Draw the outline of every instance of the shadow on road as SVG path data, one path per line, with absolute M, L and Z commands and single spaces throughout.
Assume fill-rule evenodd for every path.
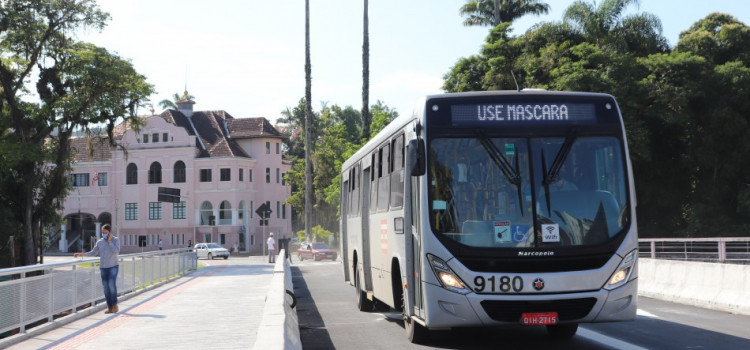
M 291 269 L 294 288 L 294 292 L 297 298 L 297 304 L 296 308 L 299 322 L 300 339 L 304 349 L 335 349 L 335 348 L 321 316 L 314 301 L 311 296 L 304 278 L 298 267 L 292 265 Z

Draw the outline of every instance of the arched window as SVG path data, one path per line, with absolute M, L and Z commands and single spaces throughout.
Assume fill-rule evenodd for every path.
M 213 208 L 212 204 L 208 201 L 201 202 L 200 215 L 201 221 L 200 225 L 211 225 L 211 226 L 215 225 L 215 218 L 213 215 Z
M 138 182 L 137 176 L 138 174 L 138 170 L 137 166 L 133 163 L 129 163 L 126 169 L 126 184 L 137 184 Z
M 158 162 L 153 162 L 150 167 L 149 172 L 149 179 L 148 183 L 153 184 L 158 184 L 162 182 L 162 178 L 161 174 L 162 170 L 161 164 Z
M 219 210 L 219 225 L 231 225 L 232 221 L 232 217 L 231 204 L 227 201 L 226 200 L 221 202 Z
M 178 161 L 174 164 L 173 175 L 173 182 L 176 183 L 185 183 L 186 181 L 186 167 L 184 162 L 182 161 Z

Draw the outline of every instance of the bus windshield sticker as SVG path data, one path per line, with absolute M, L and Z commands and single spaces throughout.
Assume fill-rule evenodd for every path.
M 503 243 L 507 243 L 511 242 L 510 221 L 495 221 L 494 223 L 495 243 L 501 244 Z
M 533 124 L 537 125 L 546 124 L 553 124 L 590 123 L 596 121 L 595 104 L 537 103 L 530 104 L 518 103 L 499 103 L 493 104 L 487 103 L 483 104 L 457 105 L 451 106 L 451 121 L 454 126 L 470 125 L 507 124 Z
M 447 206 L 447 205 L 446 201 L 440 200 L 433 200 L 433 210 L 446 210 Z
M 559 224 L 541 224 L 542 232 L 542 242 L 560 242 Z
M 511 228 L 512 238 L 514 243 L 525 243 L 529 242 L 530 234 L 530 225 L 513 225 L 509 228 Z

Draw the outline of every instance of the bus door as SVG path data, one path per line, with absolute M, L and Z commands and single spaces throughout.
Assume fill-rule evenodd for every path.
M 424 147 L 420 140 L 411 140 L 406 148 L 405 157 L 406 168 L 404 186 L 404 214 L 407 228 L 405 232 L 406 265 L 405 269 L 408 297 L 404 296 L 406 300 L 407 315 L 417 315 L 424 318 L 421 282 L 423 278 L 421 274 L 422 236 L 420 219 L 419 196 L 419 176 L 423 175 L 419 168 L 418 163 L 424 159 Z
M 340 247 L 343 265 L 344 267 L 344 275 L 345 281 L 350 281 L 349 272 L 348 242 L 348 237 L 347 224 L 349 217 L 350 210 L 349 205 L 350 205 L 349 196 L 353 193 L 350 184 L 351 179 L 349 180 L 343 181 L 341 189 L 340 208 L 341 212 L 340 217 L 340 231 L 345 234 L 341 234 Z
M 372 291 L 371 255 L 370 246 L 369 222 L 370 208 L 371 171 L 372 170 L 372 166 L 365 169 L 362 174 L 361 187 L 362 200 L 361 213 L 361 250 L 361 260 L 363 264 L 363 278 L 364 284 L 363 286 L 365 291 Z
M 418 178 L 414 177 L 408 177 L 411 181 L 411 219 L 413 242 L 413 259 L 412 263 L 414 274 L 414 283 L 415 297 L 413 302 L 416 314 L 424 318 L 424 314 L 419 311 L 423 309 L 421 283 L 422 279 L 421 272 L 422 241 L 421 232 L 421 226 L 419 222 L 419 194 Z

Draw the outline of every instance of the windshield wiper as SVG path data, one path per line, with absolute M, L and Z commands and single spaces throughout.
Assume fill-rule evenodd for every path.
M 521 178 L 519 170 L 518 156 L 515 157 L 515 167 L 513 167 L 492 141 L 491 141 L 485 136 L 480 133 L 479 138 L 480 143 L 485 149 L 490 157 L 506 177 L 506 180 L 517 187 L 518 201 L 518 206 L 522 217 L 524 214 L 522 201 Z
M 573 128 L 566 138 L 563 144 L 559 150 L 549 170 L 546 169 L 546 161 L 544 151 L 543 147 L 541 151 L 542 170 L 545 177 L 542 182 L 545 192 L 545 196 L 548 212 L 551 216 L 551 209 L 549 185 L 558 181 L 559 181 L 559 173 L 577 137 L 577 130 Z

